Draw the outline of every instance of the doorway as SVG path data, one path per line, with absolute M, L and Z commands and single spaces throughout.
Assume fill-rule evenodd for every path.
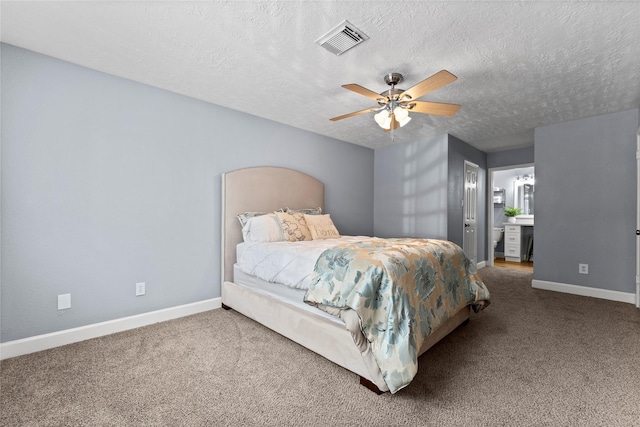
M 489 194 L 487 198 L 488 236 L 487 265 L 529 271 L 533 271 L 533 247 L 535 208 L 535 172 L 534 163 L 492 168 L 488 170 L 489 184 Z M 505 208 L 518 208 L 520 214 L 510 220 L 505 214 Z

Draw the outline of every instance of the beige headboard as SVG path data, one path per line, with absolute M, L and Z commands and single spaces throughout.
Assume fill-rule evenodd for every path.
M 222 174 L 222 264 L 221 268 L 223 281 L 233 281 L 233 268 L 236 258 L 236 245 L 242 241 L 241 227 L 237 217 L 239 213 L 258 211 L 272 212 L 278 209 L 287 207 L 295 209 L 299 208 L 322 207 L 324 212 L 324 186 L 322 182 L 304 173 L 290 169 L 278 167 L 254 167 L 232 171 Z

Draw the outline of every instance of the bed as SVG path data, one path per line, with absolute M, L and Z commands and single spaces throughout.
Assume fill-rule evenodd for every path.
M 317 207 L 324 210 L 324 185 L 318 180 L 304 173 L 290 169 L 277 167 L 254 167 L 229 172 L 222 175 L 222 292 L 222 304 L 225 309 L 232 309 L 252 319 L 354 373 L 359 376 L 361 384 L 378 393 L 389 391 L 394 393 L 409 383 L 411 378 L 400 383 L 390 381 L 387 370 L 381 369 L 380 357 L 375 343 L 366 337 L 362 314 L 348 308 L 325 307 L 323 302 L 329 304 L 322 295 L 317 302 L 303 300 L 311 291 L 281 285 L 264 280 L 240 268 L 237 263 L 237 255 L 243 248 L 243 235 L 238 215 L 247 212 L 272 212 L 286 208 Z M 489 303 L 487 289 L 480 283 L 475 291 L 481 294 L 473 304 L 467 304 L 457 308 L 422 340 L 416 350 L 418 356 L 469 319 L 472 307 L 477 311 Z M 348 239 L 342 244 L 356 246 L 357 242 Z M 312 274 L 316 283 L 320 282 L 320 274 Z M 373 244 L 388 244 L 380 239 Z M 473 280 L 478 279 L 471 266 Z

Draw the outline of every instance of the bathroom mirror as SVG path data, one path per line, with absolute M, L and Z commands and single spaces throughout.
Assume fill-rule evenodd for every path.
M 523 215 L 534 215 L 534 177 L 529 175 L 525 175 L 520 177 L 520 175 L 514 182 L 514 207 L 520 208 Z

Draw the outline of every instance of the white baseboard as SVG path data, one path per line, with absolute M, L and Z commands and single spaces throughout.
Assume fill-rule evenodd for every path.
M 485 267 L 487 263 L 486 261 L 481 261 L 476 264 L 476 268 L 479 269 Z
M 6 342 L 0 344 L 0 360 L 6 359 L 52 348 L 140 327 L 219 308 L 221 307 L 221 297 L 150 312 L 65 330 Z
M 538 280 L 534 279 L 532 282 L 532 287 L 538 289 L 548 290 L 571 294 L 590 297 L 635 304 L 635 294 L 618 291 L 568 284 L 553 282 Z

